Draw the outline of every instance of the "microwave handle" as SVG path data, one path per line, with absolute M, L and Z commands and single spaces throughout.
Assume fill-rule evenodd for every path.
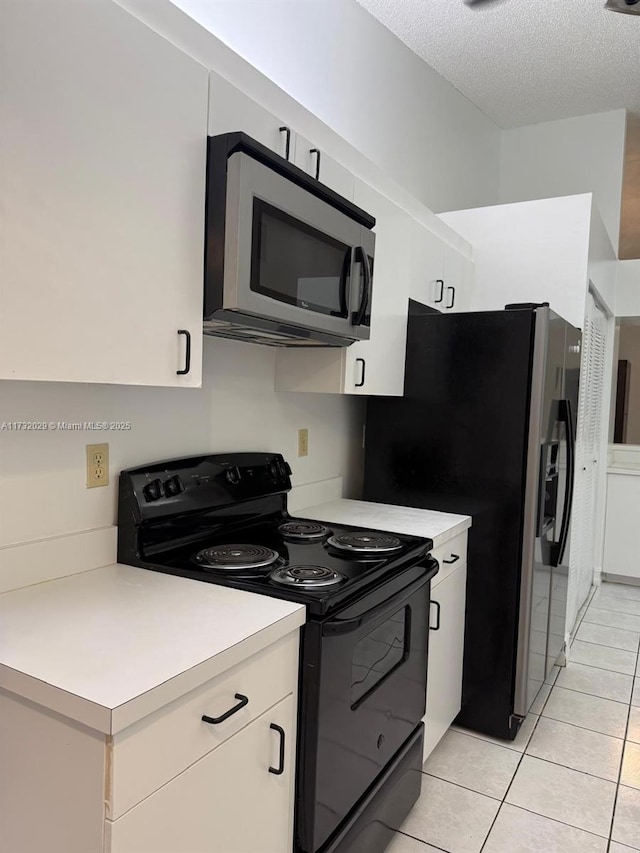
M 363 246 L 356 247 L 356 258 L 362 265 L 364 276 L 364 285 L 362 291 L 361 299 L 359 307 L 353 318 L 352 325 L 359 326 L 363 324 L 364 319 L 367 307 L 369 303 L 371 294 L 372 277 L 371 270 L 367 253 Z
M 339 292 L 340 308 L 340 312 L 341 316 L 347 318 L 349 314 L 349 310 L 347 302 L 347 283 L 349 279 L 353 261 L 353 248 L 348 248 L 345 253 L 340 275 L 340 288 Z

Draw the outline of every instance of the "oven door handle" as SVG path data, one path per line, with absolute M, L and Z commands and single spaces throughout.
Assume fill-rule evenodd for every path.
M 322 636 L 328 636 L 342 635 L 354 632 L 367 623 L 374 621 L 382 614 L 394 610 L 427 584 L 436 573 L 433 565 L 436 561 L 431 561 L 425 567 L 425 574 L 404 588 L 390 599 L 383 602 L 373 607 L 359 616 L 351 619 L 334 618 L 322 623 Z

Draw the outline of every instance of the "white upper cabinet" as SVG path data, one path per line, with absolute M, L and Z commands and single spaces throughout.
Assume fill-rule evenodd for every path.
M 410 216 L 386 198 L 361 181 L 356 181 L 354 202 L 375 217 L 376 246 L 373 270 L 373 298 L 371 308 L 370 340 L 356 342 L 345 351 L 345 365 L 344 392 L 354 394 L 399 396 L 403 394 L 406 341 L 406 331 L 411 255 Z
M 445 286 L 444 278 L 446 247 L 442 240 L 417 221 L 411 220 L 411 259 L 410 282 L 410 298 L 425 305 L 441 310 L 444 306 Z
M 442 312 L 470 310 L 474 270 L 474 265 L 471 258 L 444 242 L 441 238 L 417 221 L 412 221 L 412 250 L 410 295 L 412 299 L 434 308 Z
M 0 10 L 0 160 L 1 231 L 0 264 L 0 378 L 198 387 L 201 379 L 203 257 L 208 71 L 110 0 L 86 2 L 3 3 Z M 187 336 L 178 330 L 190 334 L 190 370 L 185 374 Z
M 295 151 L 295 136 L 282 120 L 272 114 L 215 72 L 211 72 L 209 92 L 209 116 L 208 131 L 211 136 L 227 133 L 242 131 L 283 157 L 293 162 Z
M 300 134 L 295 135 L 295 155 L 294 160 L 295 164 L 320 182 L 352 202 L 354 198 L 354 178 L 352 173 Z
M 444 289 L 442 311 L 462 312 L 471 310 L 472 291 L 474 276 L 474 264 L 470 257 L 447 245 L 445 250 Z

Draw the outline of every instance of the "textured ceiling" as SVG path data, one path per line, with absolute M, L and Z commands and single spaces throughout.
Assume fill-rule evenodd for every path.
M 356 0 L 426 62 L 465 95 L 499 126 L 507 128 L 624 107 L 640 115 L 640 16 L 613 13 L 604 9 L 604 0 L 496 0 L 481 7 L 468 6 L 463 0 Z

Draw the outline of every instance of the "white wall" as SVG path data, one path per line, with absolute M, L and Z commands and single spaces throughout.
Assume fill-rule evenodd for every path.
M 510 302 L 549 302 L 552 309 L 577 327 L 583 328 L 589 272 L 589 247 L 592 198 L 589 194 L 488 207 L 442 214 L 441 218 L 472 244 L 475 263 L 475 276 L 471 310 L 500 310 Z
M 496 202 L 498 197 L 500 129 L 458 91 L 421 60 L 395 36 L 353 0 L 174 0 L 175 4 L 184 10 L 397 180 L 435 212 Z M 145 0 L 119 0 L 149 22 L 158 11 L 145 8 Z M 168 13 L 162 18 L 186 36 L 187 27 Z
M 615 311 L 616 316 L 625 317 L 640 317 L 640 260 L 625 260 L 617 263 L 617 271 Z
M 0 546 L 102 527 L 116 523 L 117 473 L 122 468 L 156 460 L 195 453 L 252 450 L 281 451 L 292 465 L 294 483 L 298 485 L 346 475 L 346 493 L 357 497 L 361 467 L 361 444 L 364 402 L 357 399 L 323 395 L 283 394 L 274 392 L 275 350 L 250 344 L 205 338 L 203 389 L 171 389 L 60 383 L 0 382 L 0 423 L 12 421 L 130 421 L 133 428 L 129 432 L 23 431 L 0 430 Z M 110 486 L 88 490 L 85 485 L 85 443 L 110 442 Z M 297 428 L 309 428 L 309 457 L 297 459 Z
M 502 144 L 499 199 L 502 203 L 591 192 L 617 253 L 619 234 L 626 120 L 626 110 L 615 110 L 608 112 L 577 117 L 505 130 L 502 135 Z

